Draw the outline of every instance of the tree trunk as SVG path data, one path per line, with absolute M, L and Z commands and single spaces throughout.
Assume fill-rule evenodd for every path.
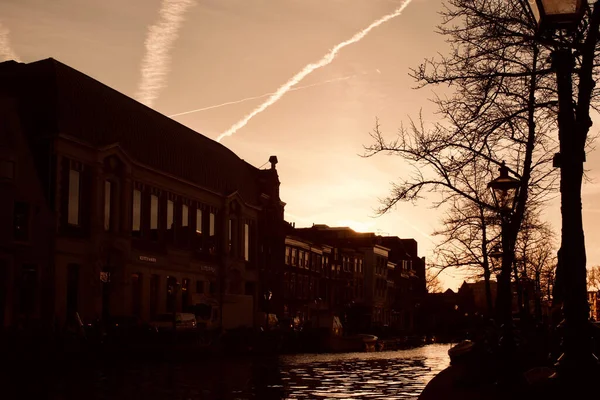
M 494 311 L 493 300 L 492 296 L 490 280 L 491 274 L 489 268 L 489 266 L 485 266 L 484 273 L 485 293 L 488 312 L 490 316 L 493 315 Z
M 541 321 L 542 319 L 541 302 L 541 284 L 540 279 L 541 279 L 539 270 L 538 269 L 535 273 L 535 316 L 537 321 Z
M 519 316 L 522 317 L 524 316 L 523 301 L 523 296 L 522 289 L 519 276 L 518 273 L 518 269 L 516 261 L 513 260 L 513 270 L 515 286 L 517 294 L 517 301 Z M 512 301 L 512 289 L 511 291 L 511 303 Z
M 582 215 L 581 190 L 583 175 L 583 163 L 585 155 L 585 138 L 589 125 L 582 133 L 583 125 L 576 123 L 573 108 L 572 75 L 575 59 L 570 49 L 560 49 L 553 52 L 553 63 L 557 73 L 557 84 L 559 95 L 559 113 L 558 117 L 559 131 L 561 175 L 560 181 L 562 224 L 561 246 L 562 256 L 562 295 L 564 299 L 565 334 L 564 341 L 565 351 L 559 360 L 559 364 L 568 370 L 573 370 L 592 360 L 591 343 L 587 326 L 589 311 L 586 282 L 586 259 Z

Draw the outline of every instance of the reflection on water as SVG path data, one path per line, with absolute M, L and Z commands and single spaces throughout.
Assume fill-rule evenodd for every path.
M 81 399 L 107 399 L 116 400 L 136 398 L 145 399 L 193 400 L 200 399 L 353 399 L 407 399 L 416 398 L 429 380 L 449 363 L 447 352 L 449 345 L 430 345 L 417 349 L 392 352 L 306 355 L 295 355 L 269 358 L 221 359 L 208 359 L 182 363 L 133 363 L 105 366 L 98 368 L 77 368 L 68 373 L 47 371 L 34 378 L 21 375 L 28 383 L 19 386 L 20 398 Z
M 442 369 L 448 366 L 447 345 L 433 345 L 411 350 L 374 353 L 355 353 L 339 355 L 305 355 L 285 357 L 281 359 L 281 378 L 283 382 L 284 394 L 282 398 L 291 399 L 403 399 L 416 398 L 431 379 Z

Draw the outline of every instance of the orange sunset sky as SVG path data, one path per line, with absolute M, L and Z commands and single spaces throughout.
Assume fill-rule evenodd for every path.
M 83 72 L 214 140 L 270 98 L 268 97 L 311 63 L 316 63 L 333 48 L 400 7 L 404 1 L 382 0 L 57 0 L 1 0 L 0 5 L 0 61 L 15 59 L 26 62 L 52 57 Z M 429 236 L 438 226 L 443 212 L 432 208 L 428 200 L 400 205 L 388 215 L 374 218 L 379 199 L 389 193 L 390 183 L 410 171 L 398 157 L 360 158 L 377 116 L 386 134 L 393 135 L 401 124 L 422 110 L 426 121 L 435 119 L 429 97 L 447 88 L 414 90 L 414 81 L 408 76 L 409 68 L 447 48 L 442 37 L 434 33 L 441 4 L 440 0 L 412 0 L 400 14 L 371 29 L 364 37 L 338 50 L 333 60 L 303 77 L 294 87 L 221 142 L 253 165 L 261 167 L 271 155 L 278 155 L 282 198 L 286 203 L 286 219 L 300 227 L 320 223 L 417 239 L 420 255 L 430 257 L 437 238 Z M 591 181 L 584 185 L 583 198 L 588 266 L 600 264 L 600 220 L 600 155 L 588 152 L 586 167 Z M 544 216 L 559 230 L 561 213 L 557 200 L 550 204 Z M 443 275 L 444 286 L 455 289 L 463 280 L 458 271 Z M 591 131 L 596 135 L 599 118 Z

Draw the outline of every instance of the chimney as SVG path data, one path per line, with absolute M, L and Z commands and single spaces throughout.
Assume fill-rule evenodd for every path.
M 277 168 L 275 167 L 278 162 L 277 156 L 273 155 L 271 157 L 270 155 L 269 161 L 271 164 L 271 169 L 273 170 Z

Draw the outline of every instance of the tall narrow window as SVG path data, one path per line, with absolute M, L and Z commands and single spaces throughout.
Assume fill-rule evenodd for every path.
M 190 285 L 190 280 L 187 278 L 183 278 L 181 287 L 182 305 L 182 310 L 186 311 L 187 307 L 189 306 L 191 302 Z
M 232 250 L 232 244 L 233 232 L 232 227 L 233 229 L 233 221 L 230 219 L 229 218 L 228 225 L 228 248 L 230 253 Z
M 133 199 L 132 222 L 132 235 L 137 237 L 141 237 L 141 190 L 133 190 Z
M 196 233 L 198 234 L 202 234 L 202 211 L 201 209 L 197 209 L 196 212 Z
M 211 212 L 209 216 L 209 236 L 214 236 L 215 234 L 215 214 Z
M 19 307 L 22 314 L 28 315 L 34 312 L 35 310 L 37 286 L 37 266 L 33 264 L 24 264 L 22 267 L 22 280 L 20 286 L 20 296 Z
M 80 194 L 80 172 L 76 170 L 71 169 L 69 175 L 69 186 L 68 209 L 68 218 L 67 222 L 71 225 L 79 225 Z
M 105 181 L 104 190 L 104 230 L 109 231 L 111 227 L 110 218 L 111 220 L 111 189 L 112 183 L 109 181 Z
M 249 224 L 245 222 L 244 229 L 244 257 L 245 261 L 249 261 L 249 251 L 250 235 Z
M 188 206 L 184 204 L 183 206 L 182 204 L 182 222 L 181 226 L 184 227 L 188 227 L 189 223 L 189 215 Z
M 166 308 L 167 312 L 175 312 L 177 308 L 177 300 L 176 289 L 178 285 L 177 282 L 177 277 L 167 276 L 167 288 Z
M 15 241 L 21 241 L 23 242 L 29 240 L 29 230 L 30 212 L 28 203 L 20 202 L 15 202 L 14 207 L 13 237 Z
M 155 317 L 157 315 L 159 308 L 158 303 L 159 291 L 159 287 L 160 275 L 152 274 L 150 281 L 150 313 L 151 317 Z
M 132 303 L 132 314 L 136 316 L 141 317 L 142 311 L 142 274 L 138 273 L 134 273 L 131 275 Z
M 66 305 L 67 311 L 69 318 L 72 317 L 72 314 L 78 311 L 79 277 L 79 265 L 75 264 L 68 264 L 67 269 L 67 282 Z
M 151 205 L 150 222 L 151 240 L 158 240 L 158 209 L 159 207 L 158 196 L 154 195 L 151 195 Z
M 174 205 L 173 201 L 169 200 L 167 202 L 167 224 L 166 226 L 167 230 L 171 231 L 174 227 Z

